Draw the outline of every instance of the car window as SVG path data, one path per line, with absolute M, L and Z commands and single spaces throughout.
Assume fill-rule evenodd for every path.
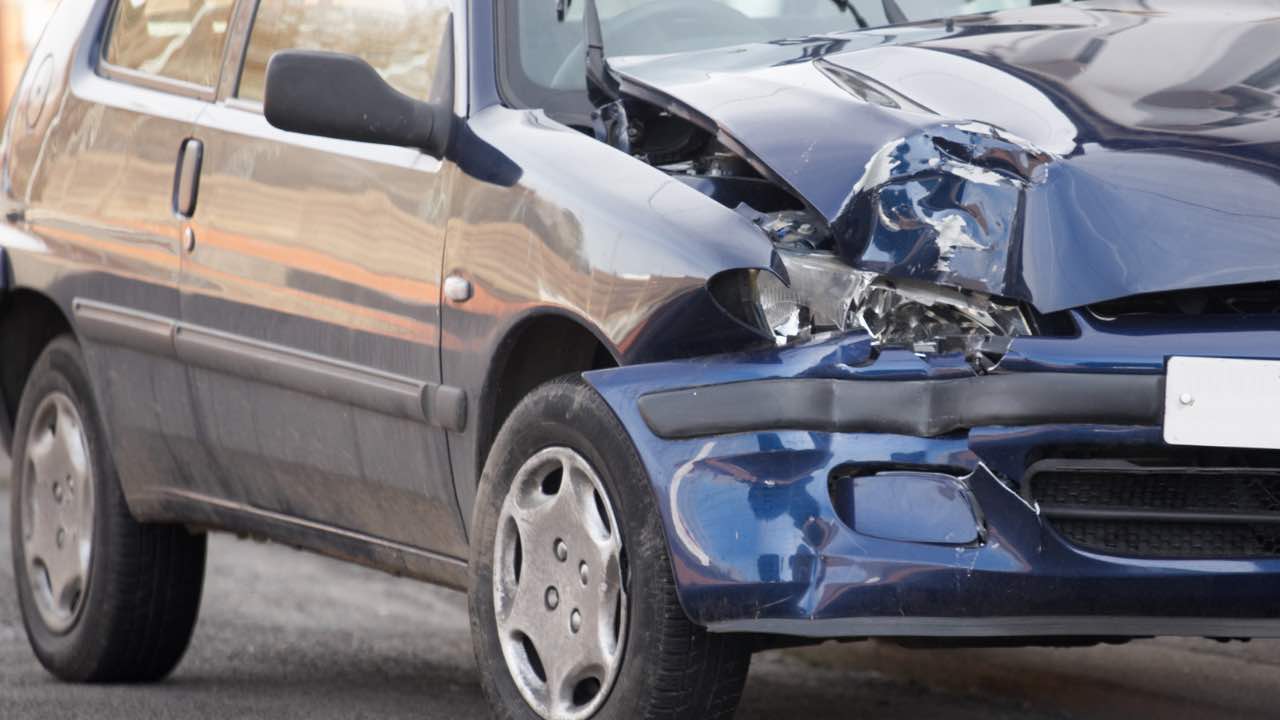
M 260 0 L 246 53 L 237 96 L 246 100 L 262 101 L 267 63 L 274 52 L 287 49 L 323 50 L 353 54 L 366 60 L 396 89 L 420 100 L 429 100 L 441 45 L 449 14 L 449 0 Z
M 887 26 L 893 24 L 883 0 L 667 0 L 596 0 L 607 52 L 611 56 L 659 55 Z M 498 45 L 499 81 L 504 100 L 514 107 L 539 107 L 560 118 L 582 118 L 591 109 L 587 102 L 582 21 L 586 0 L 569 0 L 562 20 L 556 3 L 549 0 L 506 0 L 498 4 L 500 35 Z M 1067 0 L 897 0 L 892 5 L 912 21 L 1021 8 Z M 714 24 L 697 16 L 716 19 Z
M 234 0 L 120 0 L 117 4 L 105 51 L 105 59 L 111 65 L 212 88 L 217 83 L 226 37 Z

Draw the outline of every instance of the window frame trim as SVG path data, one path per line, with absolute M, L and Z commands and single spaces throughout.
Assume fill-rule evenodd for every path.
M 256 21 L 261 0 L 237 0 L 237 8 L 233 25 L 228 31 L 229 38 L 234 38 L 235 45 L 224 57 L 219 83 L 216 89 L 215 101 L 235 108 L 258 113 L 262 113 L 262 103 L 243 99 L 237 96 L 246 58 L 249 44 Z
M 549 89 L 542 99 L 554 99 L 555 103 L 535 103 L 530 100 L 520 97 L 507 72 L 507 64 L 520 50 L 519 45 L 508 37 L 512 21 L 520 11 L 508 3 L 498 0 L 494 2 L 492 31 L 493 44 L 492 59 L 494 67 L 493 88 L 499 103 L 504 107 L 517 110 L 539 110 L 567 125 L 591 125 L 589 101 L 585 107 L 577 108 L 563 107 L 570 104 L 577 98 L 585 99 L 587 95 L 585 91 Z
M 110 10 L 106 15 L 96 56 L 96 72 L 104 78 L 184 97 L 210 102 L 216 98 L 226 63 L 227 54 L 234 32 L 234 19 L 240 14 L 240 7 L 251 0 L 235 0 L 232 11 L 233 22 L 228 24 L 219 60 L 216 66 L 217 78 L 213 85 L 207 86 L 115 64 L 108 61 L 107 54 L 116 18 L 120 4 L 127 0 L 112 0 Z
M 264 113 L 261 101 L 248 100 L 237 96 L 249 45 L 261 0 L 237 0 L 235 14 L 227 32 L 229 43 L 234 37 L 235 46 L 225 51 L 218 84 L 213 97 L 207 99 L 234 109 L 260 114 Z M 468 82 L 470 77 L 469 58 L 469 2 L 465 0 L 448 0 L 452 23 L 453 69 L 453 109 L 455 114 L 464 120 L 469 117 L 470 97 Z

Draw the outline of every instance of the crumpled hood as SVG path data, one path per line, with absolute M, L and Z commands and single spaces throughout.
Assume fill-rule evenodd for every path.
M 1117 0 L 1042 7 L 907 26 L 617 63 L 625 93 L 662 105 L 716 133 L 764 173 L 789 187 L 829 222 L 839 256 L 863 269 L 961 286 L 1024 300 L 1045 313 L 1147 292 L 1280 280 L 1280 13 L 1254 3 Z

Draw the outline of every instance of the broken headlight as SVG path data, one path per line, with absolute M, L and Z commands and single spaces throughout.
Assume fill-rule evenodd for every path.
M 865 330 L 880 347 L 901 347 L 924 353 L 960 351 L 973 359 L 992 351 L 999 353 L 1009 337 L 1033 334 L 1027 317 L 1020 305 L 977 292 L 900 279 L 854 269 L 829 253 L 779 252 L 783 268 L 778 272 L 751 271 L 718 277 L 711 289 L 723 306 L 739 319 L 769 335 L 780 346 L 822 333 Z

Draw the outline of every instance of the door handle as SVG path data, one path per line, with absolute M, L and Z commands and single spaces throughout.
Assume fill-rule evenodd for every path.
M 179 152 L 172 199 L 174 212 L 184 218 L 192 218 L 196 209 L 203 156 L 203 144 L 199 139 L 189 138 L 183 141 Z

